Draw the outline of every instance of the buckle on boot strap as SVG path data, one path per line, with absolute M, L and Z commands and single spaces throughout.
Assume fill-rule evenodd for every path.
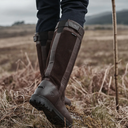
M 40 41 L 40 36 L 36 33 L 33 37 L 33 41 L 35 42 Z

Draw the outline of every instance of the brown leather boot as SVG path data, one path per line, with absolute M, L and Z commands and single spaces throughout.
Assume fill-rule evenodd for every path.
M 60 21 L 54 33 L 54 36 L 52 42 L 52 47 L 51 47 L 49 63 L 46 69 L 45 73 L 45 77 L 38 87 L 35 92 L 30 99 L 30 104 L 32 104 L 35 108 L 39 110 L 43 110 L 47 118 L 51 123 L 64 127 L 64 126 L 69 127 L 71 126 L 73 121 L 72 120 L 68 111 L 65 106 L 65 90 L 71 73 L 77 56 L 81 43 L 82 38 L 84 34 L 84 31 L 82 27 L 77 23 L 73 21 L 69 20 L 67 21 Z
M 52 31 L 47 31 L 49 32 L 36 33 L 33 38 L 34 40 L 35 43 L 36 41 L 37 55 L 38 57 L 39 67 L 42 79 L 43 79 L 45 70 L 46 68 L 46 63 L 48 55 L 50 48 L 50 46 L 53 35 L 54 32 Z
M 33 38 L 34 40 L 34 42 L 36 42 L 37 53 L 39 66 L 40 71 L 42 79 L 44 78 L 44 73 L 47 65 L 46 62 L 49 63 L 47 62 L 49 51 L 50 51 L 50 47 L 54 32 L 52 31 L 47 31 L 49 32 L 36 33 Z M 71 105 L 71 101 L 66 97 L 65 98 L 65 104 L 70 106 Z

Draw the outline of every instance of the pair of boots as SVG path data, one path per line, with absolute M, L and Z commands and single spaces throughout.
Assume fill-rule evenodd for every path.
M 65 104 L 66 104 L 70 105 L 70 101 L 66 98 L 65 97 L 65 90 L 71 73 L 78 53 L 81 43 L 82 38 L 84 34 L 84 31 L 82 27 L 77 23 L 71 20 L 66 20 L 68 21 L 60 21 L 57 26 L 54 32 L 53 39 L 52 36 L 52 32 L 48 32 L 46 35 L 44 34 L 41 36 L 36 35 L 35 38 L 36 43 L 37 41 L 37 47 L 40 69 L 42 77 L 42 81 L 30 99 L 30 104 L 36 108 L 36 109 L 41 110 L 43 111 L 47 118 L 52 124 L 64 127 L 64 126 L 69 127 L 71 126 L 73 121 L 72 120 L 68 111 L 65 106 Z M 42 44 L 40 44 L 43 40 L 47 41 L 47 45 L 45 46 L 39 46 Z M 52 37 L 51 47 L 51 49 L 49 44 Z M 46 58 L 48 61 L 47 60 L 48 63 L 46 68 Z M 50 49 L 49 56 L 48 54 L 49 48 Z M 44 71 L 45 67 L 46 69 L 44 73 Z

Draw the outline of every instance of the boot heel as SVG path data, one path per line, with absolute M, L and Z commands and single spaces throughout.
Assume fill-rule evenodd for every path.
M 66 120 L 65 119 L 61 113 L 53 106 L 51 102 L 44 97 L 42 95 L 41 97 L 35 94 L 34 93 L 31 97 L 29 103 L 30 101 L 30 104 L 38 110 L 40 111 L 42 110 L 46 116 L 49 121 L 55 125 L 59 126 L 63 126 L 63 128 L 66 124 L 66 128 L 67 127 L 71 128 L 72 124 L 68 122 L 70 121 Z

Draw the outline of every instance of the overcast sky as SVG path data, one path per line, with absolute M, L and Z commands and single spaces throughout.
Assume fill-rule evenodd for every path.
M 0 25 L 10 25 L 16 21 L 25 21 L 25 23 L 36 23 L 37 20 L 36 15 L 36 7 L 35 0 L 1 0 L 0 5 Z M 90 0 L 88 8 L 88 15 L 91 15 L 104 12 L 110 12 L 112 10 L 111 7 L 111 0 Z M 128 0 L 116 0 L 116 8 L 117 12 L 119 10 L 128 9 Z

